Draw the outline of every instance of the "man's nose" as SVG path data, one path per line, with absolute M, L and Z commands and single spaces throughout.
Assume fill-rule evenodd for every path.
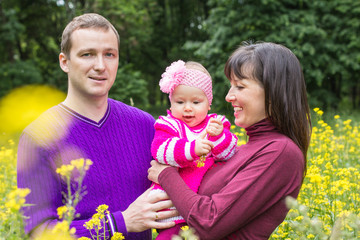
M 95 61 L 94 68 L 96 71 L 103 71 L 105 68 L 104 58 L 101 56 L 97 56 L 99 57 L 96 57 Z

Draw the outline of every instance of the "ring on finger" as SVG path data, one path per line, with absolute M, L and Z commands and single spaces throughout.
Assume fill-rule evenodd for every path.
M 158 218 L 158 214 L 159 213 L 155 212 L 155 220 L 159 219 Z

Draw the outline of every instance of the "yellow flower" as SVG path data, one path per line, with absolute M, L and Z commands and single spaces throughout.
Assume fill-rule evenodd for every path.
M 68 232 L 69 230 L 69 228 L 70 224 L 66 221 L 60 221 L 62 222 L 58 222 L 52 230 L 53 233 L 60 232 Z
M 81 159 L 72 160 L 70 163 L 72 166 L 79 170 L 82 170 L 84 166 L 84 158 L 79 158 Z
M 57 208 L 57 213 L 60 219 L 62 219 L 65 215 L 67 213 L 71 211 L 72 212 L 74 211 L 73 207 L 68 208 L 66 205 L 62 206 Z
M 44 231 L 41 235 L 34 239 L 37 240 L 50 240 L 48 239 L 55 240 L 74 240 L 76 239 L 72 236 L 75 234 L 75 228 L 73 228 L 69 229 L 70 224 L 66 221 L 61 221 L 63 222 L 58 222 L 52 229 Z
M 308 239 L 312 239 L 315 238 L 315 235 L 311 234 L 308 234 L 307 237 Z
M 85 222 L 84 227 L 89 230 L 91 230 L 97 228 L 101 228 L 101 222 L 99 218 L 98 217 L 94 217 L 94 215 L 89 221 Z
M 185 231 L 189 230 L 189 226 L 186 225 L 186 226 L 181 227 L 181 230 Z
M 72 165 L 62 165 L 61 167 L 56 169 L 56 173 L 57 173 L 64 177 L 70 177 L 72 172 L 74 168 L 74 166 Z
M 90 168 L 88 167 L 94 163 L 89 159 L 79 158 L 81 159 L 76 159 L 71 161 L 70 164 L 80 171 L 84 169 L 87 170 Z
M 20 87 L 13 90 L 7 95 L 0 100 L 0 115 L 1 117 L 0 132 L 7 132 L 11 133 L 16 132 L 20 132 L 30 123 L 38 117 L 41 113 L 64 100 L 66 96 L 63 92 L 48 86 L 34 85 L 29 85 Z
M 92 240 L 89 238 L 85 237 L 81 237 L 76 240 Z
M 103 216 L 106 212 L 106 214 L 108 213 L 107 209 L 108 211 L 108 205 L 104 204 L 100 205 L 99 205 L 96 210 L 99 214 Z
M 335 119 L 339 119 L 341 117 L 339 115 L 335 115 L 334 118 Z
M 125 239 L 125 238 L 122 233 L 116 232 L 115 232 L 113 236 L 112 235 L 111 240 L 121 240 Z
M 30 190 L 26 188 L 25 189 L 17 188 L 16 189 L 10 192 L 7 196 L 7 200 L 5 204 L 5 208 L 6 207 L 11 211 L 15 212 L 19 211 L 21 207 L 25 204 L 25 198 L 30 192 Z

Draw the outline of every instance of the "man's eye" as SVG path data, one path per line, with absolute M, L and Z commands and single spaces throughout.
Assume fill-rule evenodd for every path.
M 84 53 L 80 56 L 87 57 L 91 56 L 91 53 Z

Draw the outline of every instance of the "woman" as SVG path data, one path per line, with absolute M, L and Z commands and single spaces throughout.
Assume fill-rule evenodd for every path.
M 272 43 L 258 43 L 240 46 L 230 57 L 225 66 L 225 75 L 230 81 L 231 87 L 226 97 L 226 101 L 230 102 L 234 108 L 235 124 L 245 129 L 249 138 L 248 143 L 239 147 L 236 153 L 228 162 L 219 164 L 210 169 L 204 177 L 197 194 L 189 189 L 178 174 L 176 168 L 161 165 L 154 161 L 151 162 L 152 166 L 149 170 L 149 179 L 160 184 L 168 194 L 174 205 L 190 227 L 194 228 L 201 239 L 268 239 L 272 232 L 284 219 L 288 211 L 284 201 L 287 196 L 297 197 L 306 171 L 306 155 L 309 144 L 311 132 L 311 125 L 305 84 L 301 67 L 299 62 L 293 53 L 286 47 Z

